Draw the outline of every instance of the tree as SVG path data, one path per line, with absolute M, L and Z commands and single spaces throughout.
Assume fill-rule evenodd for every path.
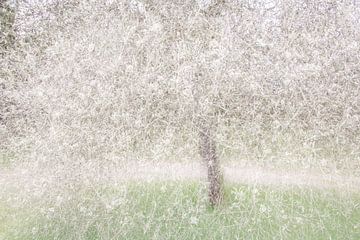
M 199 121 L 200 153 L 203 160 L 206 164 L 207 170 L 207 175 L 209 186 L 208 193 L 210 204 L 215 207 L 221 203 L 223 198 L 222 185 L 222 176 L 220 168 L 220 163 L 217 155 L 216 148 L 216 142 L 213 135 L 213 126 L 212 121 L 208 118 L 206 119 L 200 119 Z
M 210 205 L 214 207 L 220 205 L 223 199 L 223 180 L 220 166 L 220 162 L 217 154 L 216 141 L 213 133 L 216 132 L 216 115 L 216 110 L 212 108 L 209 112 L 199 106 L 199 96 L 195 96 L 196 102 L 196 107 L 199 112 L 197 123 L 197 127 L 199 132 L 199 140 L 200 154 L 207 168 L 208 192 Z M 199 6 L 202 10 L 206 18 L 213 18 L 219 16 L 224 2 L 223 0 L 218 0 L 216 1 L 198 1 Z M 196 76 L 203 86 L 195 90 L 195 94 L 200 94 L 205 95 L 209 94 L 209 91 L 203 91 L 200 93 L 201 89 L 203 90 L 207 88 L 203 83 L 207 81 L 202 77 L 206 77 L 204 74 L 200 73 Z M 205 46 L 201 48 L 208 52 L 212 37 L 206 36 L 201 39 Z M 213 102 L 216 100 L 210 97 L 210 101 Z M 212 102 L 212 105 L 216 106 L 216 104 Z M 199 84 L 198 80 L 195 84 Z
M 166 159 L 173 154 L 189 159 L 198 154 L 198 148 L 208 173 L 210 203 L 215 206 L 222 200 L 220 163 L 219 158 L 223 154 L 246 160 L 275 158 L 281 156 L 307 159 L 308 155 L 300 153 L 304 143 L 315 148 L 308 154 L 312 154 L 327 140 L 331 149 L 344 139 L 343 146 L 358 146 L 359 119 L 354 115 L 359 109 L 357 78 L 352 76 L 358 73 L 358 60 L 353 53 L 358 51 L 359 32 L 346 5 L 338 4 L 337 19 L 327 15 L 333 4 L 313 4 L 308 6 L 292 0 L 276 2 L 252 1 L 248 7 L 245 1 L 227 1 L 223 4 L 214 0 L 198 0 L 200 6 L 194 6 L 194 1 L 132 1 L 81 2 L 73 11 L 63 11 L 62 2 L 54 10 L 60 18 L 46 22 L 42 21 L 38 41 L 48 48 L 40 54 L 31 54 L 38 61 L 35 66 L 33 58 L 25 57 L 22 64 L 28 67 L 27 86 L 20 95 L 26 97 L 23 102 L 31 103 L 32 111 L 41 111 L 40 105 L 48 117 L 34 118 L 34 122 L 41 123 L 41 137 L 36 136 L 37 154 L 47 155 L 46 161 L 58 158 L 70 166 L 75 162 L 82 161 L 102 165 L 105 158 L 112 162 L 116 159 L 127 160 L 136 152 L 137 159 Z M 32 44 L 31 52 L 40 44 Z M 51 126 L 51 132 L 42 126 Z M 330 133 L 334 136 L 333 140 L 327 137 Z

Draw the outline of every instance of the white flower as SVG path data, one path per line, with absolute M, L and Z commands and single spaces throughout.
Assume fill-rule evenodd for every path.
M 140 1 L 135 0 L 131 0 L 129 4 L 130 5 L 130 9 L 135 12 L 139 12 L 140 14 L 144 14 L 146 12 L 144 4 Z
M 295 218 L 297 223 L 299 224 L 303 222 L 303 219 L 301 217 L 297 217 Z
M 82 206 L 81 206 L 79 210 L 80 210 L 81 214 L 82 213 L 86 212 L 86 208 Z
M 57 196 L 56 200 L 56 204 L 54 204 L 58 207 L 62 204 L 63 200 L 64 199 L 60 196 Z
M 90 86 L 96 86 L 97 82 L 94 80 L 93 79 L 90 83 Z
M 213 3 L 213 1 L 211 0 L 198 0 L 196 1 L 198 5 L 200 8 L 200 9 L 205 10 L 210 7 Z
M 166 186 L 164 184 L 163 186 L 161 186 L 160 190 L 163 194 L 166 190 Z
M 95 45 L 96 44 L 93 43 L 89 44 L 88 50 L 89 52 L 93 52 L 95 49 Z
M 111 211 L 113 209 L 113 205 L 109 204 L 105 204 L 107 205 L 105 207 L 107 211 Z
M 190 219 L 190 224 L 195 225 L 199 224 L 198 223 L 198 219 L 196 217 L 192 216 Z
M 150 30 L 154 32 L 159 32 L 163 29 L 163 25 L 160 23 L 156 23 L 152 25 Z
M 114 199 L 111 201 L 111 205 L 115 207 L 118 207 L 121 203 L 120 199 Z
M 260 211 L 261 213 L 265 213 L 267 210 L 266 206 L 265 205 L 261 205 L 260 207 Z
M 109 6 L 115 3 L 115 0 L 106 0 L 106 5 Z

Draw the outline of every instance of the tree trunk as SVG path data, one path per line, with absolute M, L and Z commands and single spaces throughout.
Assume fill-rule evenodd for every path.
M 217 206 L 221 203 L 223 198 L 222 185 L 222 176 L 219 161 L 217 157 L 215 140 L 211 134 L 211 125 L 201 122 L 200 125 L 200 150 L 201 156 L 205 163 L 207 168 L 207 175 L 209 186 L 208 192 L 209 200 L 212 207 Z

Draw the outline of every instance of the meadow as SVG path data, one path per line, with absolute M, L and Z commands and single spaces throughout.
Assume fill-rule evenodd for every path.
M 129 182 L 117 187 L 107 186 L 79 189 L 60 195 L 53 199 L 36 199 L 28 200 L 26 205 L 12 202 L 6 202 L 2 195 L 0 205 L 0 216 L 1 222 L 0 239 L 32 239 L 36 240 L 65 239 L 92 240 L 99 239 L 360 239 L 360 193 L 345 193 L 329 190 L 317 190 L 296 188 L 280 189 L 259 186 L 227 185 L 225 189 L 225 203 L 220 207 L 215 209 L 209 206 L 206 193 L 206 186 L 198 182 L 159 181 L 146 183 L 136 182 Z

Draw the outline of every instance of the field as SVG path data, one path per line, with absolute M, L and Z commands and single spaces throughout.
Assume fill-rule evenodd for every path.
M 150 168 L 150 165 L 130 169 L 112 173 L 116 175 L 123 171 L 123 176 L 111 177 L 106 181 L 100 181 L 91 176 L 72 182 L 63 182 L 56 176 L 48 176 L 22 169 L 14 176 L 14 170 L 3 172 L 1 186 L 3 190 L 0 196 L 0 239 L 43 239 L 161 239 L 360 239 L 360 194 L 355 185 L 359 179 L 344 179 L 343 185 L 324 180 L 311 184 L 297 175 L 293 177 L 293 181 L 286 175 L 279 173 L 277 178 L 271 180 L 265 171 L 256 178 L 251 178 L 242 171 L 246 184 L 237 183 L 241 177 L 235 178 L 234 167 L 224 172 L 231 176 L 225 179 L 224 202 L 220 207 L 213 208 L 208 205 L 207 187 L 199 169 L 195 169 L 196 165 L 183 165 L 184 171 L 180 171 L 182 164 L 166 164 L 166 171 L 159 166 Z M 148 171 L 142 171 L 149 167 Z M 317 175 L 318 180 L 322 177 Z

